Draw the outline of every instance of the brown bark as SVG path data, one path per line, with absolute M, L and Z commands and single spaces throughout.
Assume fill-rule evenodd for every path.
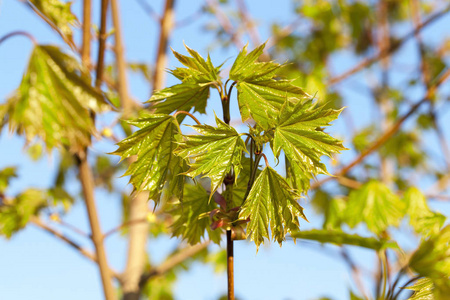
M 153 90 L 159 90 L 164 87 L 165 77 L 165 70 L 167 63 L 167 53 L 168 43 L 169 37 L 174 25 L 174 6 L 175 0 L 166 0 L 165 4 L 164 13 L 160 25 L 160 34 L 155 66 L 153 80 Z

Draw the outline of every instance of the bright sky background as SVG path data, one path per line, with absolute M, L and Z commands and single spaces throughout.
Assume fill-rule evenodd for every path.
M 236 295 L 245 300 L 302 299 L 317 299 L 324 295 L 336 300 L 348 299 L 349 275 L 347 267 L 335 256 L 319 251 L 322 246 L 312 243 L 300 243 L 286 242 L 281 249 L 276 243 L 261 249 L 257 255 L 255 245 L 244 241 L 235 242 L 235 275 Z M 0 299 L 91 300 L 103 299 L 99 274 L 96 266 L 55 238 L 31 225 L 10 240 L 0 239 Z M 26 187 L 45 187 L 51 185 L 58 160 L 57 156 L 47 157 L 37 162 L 31 162 L 23 151 L 23 141 L 8 134 L 4 129 L 0 136 L 0 168 L 12 165 L 19 166 L 19 179 L 13 181 L 10 192 L 15 193 Z M 153 61 L 158 37 L 158 27 L 133 0 L 120 1 L 128 61 Z M 216 299 L 226 292 L 226 274 L 215 274 L 212 266 L 196 264 L 188 271 L 182 272 L 175 289 L 177 300 Z M 9 0 L 0 1 L 0 37 L 12 31 L 24 30 L 35 36 L 39 43 L 61 43 L 58 36 L 30 10 L 19 1 Z M 32 47 L 31 41 L 23 37 L 15 37 L 0 45 L 0 102 L 4 100 L 19 84 Z M 293 18 L 291 1 L 283 0 L 275 1 L 248 1 L 250 13 L 258 20 L 262 42 L 269 37 L 269 24 L 274 21 L 284 24 Z M 185 53 L 183 42 L 205 55 L 214 38 L 212 34 L 205 32 L 202 28 L 209 19 L 203 15 L 191 25 L 175 30 L 169 44 L 178 52 Z M 362 80 L 357 74 L 342 87 L 346 105 L 360 126 L 374 116 L 367 102 L 362 102 L 358 93 L 348 88 L 348 84 Z M 120 224 L 120 201 L 100 190 L 96 193 L 103 231 L 107 230 Z M 121 271 L 125 263 L 126 245 L 125 240 L 116 235 L 107 239 L 108 259 L 114 269 Z M 175 245 L 175 241 L 166 238 L 148 241 L 148 250 L 154 260 L 160 260 Z M 149 88 L 139 76 L 130 74 L 129 80 L 133 97 L 144 102 L 149 97 Z M 88 232 L 86 213 L 82 204 L 78 202 L 68 216 L 67 221 Z M 176 19 L 181 20 L 197 11 L 202 1 L 177 1 Z M 230 64 L 238 52 L 235 48 L 226 50 L 211 48 L 211 57 L 216 64 L 228 59 Z M 351 252 L 356 254 L 357 261 L 369 268 L 376 262 L 375 256 L 369 251 L 351 248 Z M 450 20 L 446 17 L 428 29 L 429 38 L 440 38 Z M 344 54 L 335 65 L 337 74 L 354 64 L 356 60 Z M 307 206 L 307 212 L 311 224 L 302 224 L 304 229 L 321 226 L 321 217 L 313 215 L 312 209 Z M 92 151 L 111 152 L 116 146 L 104 143 L 97 143 Z M 328 131 L 343 138 L 345 127 L 337 122 L 336 126 Z M 222 113 L 217 97 L 208 105 L 208 111 Z M 416 59 L 414 52 L 406 50 L 407 54 L 398 59 L 406 61 Z M 158 13 L 162 10 L 162 1 L 148 1 Z M 77 15 L 82 1 L 78 0 L 72 6 Z M 168 68 L 178 65 L 171 54 Z M 125 186 L 127 179 L 117 179 L 118 184 Z M 167 85 L 177 82 L 168 76 Z M 412 99 L 419 100 L 422 94 L 418 93 Z M 442 205 L 440 209 L 449 211 L 449 206 Z M 409 31 L 410 27 L 397 29 L 403 32 Z M 329 247 L 331 253 L 338 253 L 334 247 Z M 343 154 L 342 159 L 347 159 L 351 155 Z M 93 1 L 96 8 L 100 1 Z M 235 105 L 233 112 L 238 112 Z M 99 15 L 95 9 L 94 16 Z M 430 143 L 435 142 L 431 136 Z

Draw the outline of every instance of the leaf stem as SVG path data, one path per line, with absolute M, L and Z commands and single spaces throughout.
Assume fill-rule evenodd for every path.
M 228 91 L 227 96 L 228 100 L 230 98 L 233 87 L 238 83 L 236 81 L 232 83 Z
M 266 166 L 267 167 L 271 166 L 270 165 L 266 156 L 264 153 L 261 153 L 261 156 L 264 157 L 265 162 Z
M 197 118 L 190 113 L 186 111 L 177 111 L 173 116 L 175 117 L 180 114 L 183 114 L 187 115 L 193 119 L 197 124 L 197 125 L 201 125 L 201 124 Z
M 386 255 L 386 251 L 380 251 L 379 254 L 380 259 L 382 263 L 383 271 L 383 283 L 381 295 L 380 299 L 385 299 L 387 286 L 388 268 L 388 264 Z
M 38 43 L 35 37 L 29 33 L 25 31 L 15 31 L 10 33 L 9 33 L 0 38 L 0 44 L 1 44 L 9 38 L 14 36 L 21 35 L 28 37 L 32 42 L 34 45 L 35 47 Z
M 245 202 L 253 185 L 254 181 L 255 181 L 259 163 L 262 156 L 262 153 L 261 153 L 259 154 L 258 154 L 253 165 L 253 166 L 250 178 L 248 183 L 246 192 L 243 198 L 243 202 L 242 202 L 241 206 L 244 205 Z

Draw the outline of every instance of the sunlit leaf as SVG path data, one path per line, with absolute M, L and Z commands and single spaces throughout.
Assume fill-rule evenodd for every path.
M 173 174 L 174 170 L 178 170 L 183 163 L 180 159 L 172 153 L 176 147 L 176 137 L 179 132 L 179 127 L 174 117 L 169 115 L 155 114 L 146 114 L 139 118 L 128 123 L 140 128 L 140 129 L 127 138 L 118 143 L 119 148 L 111 154 L 119 155 L 124 159 L 136 155 L 136 160 L 129 167 L 124 176 L 131 175 L 130 180 L 136 191 L 144 190 L 149 192 L 149 198 L 158 202 L 168 176 L 178 176 L 178 174 Z
M 207 213 L 218 207 L 214 201 L 209 201 L 209 193 L 199 184 L 192 185 L 187 183 L 185 186 L 183 201 L 175 203 L 175 209 L 170 213 L 176 218 L 172 226 L 173 235 L 184 239 L 189 243 L 193 245 L 199 243 L 207 231 L 209 239 L 216 243 L 220 243 L 221 229 L 212 230 L 210 227 L 211 221 Z
M 319 174 L 319 173 L 328 174 L 325 166 L 320 160 L 320 156 L 325 155 L 330 157 L 334 153 L 338 153 L 342 150 L 346 149 L 339 140 L 332 137 L 323 131 L 322 126 L 329 126 L 331 121 L 335 120 L 342 110 L 325 109 L 324 106 L 316 107 L 311 101 L 295 105 L 291 105 L 287 101 L 282 109 L 275 126 L 272 147 L 275 156 L 278 158 L 282 149 L 289 160 L 293 173 L 299 173 L 293 177 L 300 177 L 297 181 L 304 182 L 296 185 L 301 188 L 305 188 L 309 186 L 304 183 L 309 176 L 300 173 L 304 173 Z
M 407 300 L 433 300 L 435 299 L 434 294 L 434 285 L 432 281 L 428 278 L 421 278 L 423 279 L 419 279 L 413 286 L 404 287 L 407 289 L 414 291 L 414 294 Z
M 421 192 L 421 191 L 414 187 L 412 187 L 406 191 L 403 197 L 405 203 L 407 207 L 406 212 L 409 217 L 410 223 L 413 227 L 416 232 L 427 236 L 432 233 L 437 233 L 443 225 L 445 221 L 445 216 L 441 214 L 433 212 L 428 207 L 426 198 Z
M 35 8 L 39 10 L 44 16 L 58 28 L 65 37 L 72 41 L 73 32 L 71 28 L 78 25 L 78 21 L 75 15 L 71 12 L 71 8 L 72 2 L 66 2 L 58 0 L 29 0 Z
M 38 136 L 45 142 L 47 149 L 63 145 L 75 151 L 87 146 L 91 143 L 91 135 L 96 131 L 89 111 L 99 112 L 107 108 L 102 95 L 90 85 L 86 76 L 82 75 L 79 63 L 72 57 L 64 53 L 58 48 L 54 46 L 36 46 L 33 50 L 27 70 L 18 89 L 13 97 L 11 97 L 5 105 L 6 117 L 11 131 L 15 131 L 19 134 L 24 134 L 27 140 L 31 141 Z
M 190 126 L 202 135 L 193 135 L 185 136 L 186 140 L 181 142 L 175 152 L 184 159 L 192 159 L 194 162 L 188 162 L 190 168 L 185 174 L 191 177 L 202 175 L 211 178 L 211 196 L 223 182 L 227 174 L 233 170 L 237 177 L 241 169 L 241 159 L 243 151 L 246 151 L 244 142 L 237 131 L 232 127 L 228 125 L 216 117 L 217 128 L 207 125 L 196 125 Z
M 28 189 L 23 192 L 10 201 L 0 203 L 0 234 L 10 238 L 15 233 L 26 226 L 31 216 L 38 214 L 41 209 L 47 206 L 47 201 L 45 192 L 37 189 Z
M 264 238 L 269 238 L 269 226 L 274 240 L 281 244 L 285 239 L 286 233 L 295 231 L 299 229 L 299 224 L 298 217 L 306 218 L 301 207 L 296 200 L 300 197 L 296 192 L 291 189 L 285 179 L 268 165 L 260 174 L 255 181 L 245 203 L 242 207 L 239 216 L 242 219 L 250 218 L 247 228 L 247 234 L 255 243 L 257 247 L 264 242 Z
M 276 71 L 281 65 L 271 62 L 257 62 L 258 57 L 262 54 L 265 44 L 263 44 L 248 54 L 246 46 L 239 54 L 230 71 L 230 78 L 237 83 L 239 107 L 243 121 L 253 118 L 263 129 L 269 129 L 271 122 L 279 113 L 282 106 L 287 99 L 296 103 L 303 99 L 311 97 L 300 88 L 292 84 L 291 80 L 274 79 Z
M 0 170 L 0 194 L 3 194 L 9 185 L 10 180 L 17 177 L 17 172 L 15 167 L 7 167 Z
M 349 196 L 345 213 L 345 222 L 352 228 L 362 222 L 366 224 L 368 229 L 374 233 L 379 234 L 385 230 L 390 226 L 398 226 L 404 214 L 405 207 L 403 202 L 386 186 L 382 183 L 374 180 L 372 180 L 363 185 L 360 189 L 352 191 Z
M 349 234 L 342 231 L 334 230 L 322 230 L 312 229 L 314 230 L 300 231 L 292 233 L 291 232 L 291 236 L 295 238 L 311 240 L 317 241 L 321 243 L 330 243 L 335 244 L 340 246 L 345 245 L 351 245 L 370 249 L 378 251 L 388 248 L 398 249 L 399 248 L 396 242 L 391 241 L 382 239 L 378 239 L 373 237 L 363 237 L 356 234 Z
M 169 114 L 175 111 L 190 111 L 193 107 L 196 112 L 205 113 L 206 104 L 209 96 L 209 84 L 188 83 L 183 83 L 155 92 L 147 103 L 156 103 L 153 107 L 157 113 Z

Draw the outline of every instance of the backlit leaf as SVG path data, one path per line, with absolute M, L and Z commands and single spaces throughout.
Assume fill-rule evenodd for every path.
M 262 54 L 265 44 L 264 44 L 247 54 L 247 46 L 240 52 L 230 71 L 230 79 L 234 80 L 237 84 L 239 109 L 240 109 L 242 120 L 245 121 L 252 118 L 264 129 L 268 129 L 271 123 L 271 119 L 275 119 L 279 112 L 286 99 L 295 103 L 299 102 L 302 99 L 310 98 L 311 97 L 300 88 L 292 84 L 290 80 L 275 79 L 275 71 L 280 68 L 279 64 L 272 62 L 257 62 L 258 57 Z
M 342 150 L 346 149 L 339 140 L 332 137 L 323 131 L 322 126 L 329 126 L 331 121 L 336 120 L 341 110 L 324 109 L 324 106 L 315 107 L 311 101 L 295 105 L 291 105 L 286 102 L 277 121 L 274 131 L 274 137 L 272 147 L 275 156 L 279 157 L 281 150 L 283 150 L 290 162 L 293 173 L 328 174 L 325 166 L 320 160 L 320 156 L 325 155 L 330 157 L 334 153 L 338 153 Z M 304 184 L 297 184 L 298 187 L 303 188 L 309 187 L 304 182 L 308 176 L 303 174 L 293 176 L 301 176 L 297 181 Z
M 286 233 L 299 230 L 299 224 L 298 217 L 306 218 L 301 207 L 296 200 L 301 197 L 291 189 L 285 179 L 268 165 L 260 174 L 255 181 L 247 198 L 241 209 L 239 216 L 242 219 L 250 218 L 247 228 L 247 234 L 255 243 L 257 247 L 264 242 L 264 238 L 269 238 L 269 226 L 274 240 L 281 244 L 285 239 Z
M 425 196 L 416 188 L 413 187 L 408 189 L 405 193 L 403 197 L 405 203 L 407 207 L 406 212 L 409 217 L 410 223 L 413 227 L 416 232 L 427 236 L 431 233 L 437 233 L 443 225 L 445 221 L 445 216 L 441 214 L 433 212 L 429 209 Z
M 102 95 L 92 87 L 82 72 L 79 63 L 72 57 L 64 53 L 58 48 L 54 46 L 36 46 L 33 50 L 27 70 L 18 89 L 13 97 L 11 97 L 5 105 L 5 114 L 11 131 L 15 131 L 19 134 L 24 134 L 27 140 L 31 141 L 38 136 L 45 142 L 47 149 L 63 145 L 75 151 L 90 145 L 91 135 L 96 129 L 90 116 L 90 111 L 98 112 L 107 108 Z
M 398 226 L 404 214 L 405 207 L 403 202 L 386 186 L 382 183 L 374 180 L 372 180 L 362 186 L 360 189 L 352 191 L 349 196 L 345 213 L 345 222 L 352 228 L 360 223 L 364 222 L 369 230 L 377 234 L 379 234 L 385 230 L 390 226 Z
M 342 231 L 334 230 L 322 230 L 312 229 L 314 230 L 300 231 L 292 233 L 291 232 L 291 236 L 295 238 L 311 240 L 317 241 L 323 243 L 330 243 L 335 244 L 340 246 L 345 245 L 350 245 L 357 246 L 374 250 L 379 251 L 388 248 L 392 248 L 397 249 L 399 248 L 396 242 L 391 241 L 382 239 L 378 239 L 373 237 L 363 237 L 356 234 L 349 234 Z
M 162 190 L 168 177 L 178 176 L 177 172 L 184 162 L 172 153 L 176 147 L 176 137 L 179 132 L 179 127 L 174 117 L 169 115 L 153 114 L 147 114 L 128 123 L 140 128 L 140 129 L 127 138 L 118 143 L 119 148 L 111 154 L 119 155 L 124 159 L 136 155 L 136 160 L 129 167 L 124 176 L 131 175 L 130 180 L 136 190 L 144 190 L 149 191 L 149 197 L 157 202 L 161 196 Z
M 218 207 L 214 201 L 209 201 L 209 193 L 199 184 L 192 185 L 187 183 L 185 186 L 183 201 L 175 203 L 175 209 L 170 213 L 176 218 L 172 226 L 173 235 L 183 238 L 189 243 L 193 245 L 199 243 L 204 236 L 205 232 L 207 232 L 210 240 L 214 241 L 216 243 L 220 243 L 221 229 L 212 230 L 210 227 L 211 223 L 209 216 L 205 214 Z
M 215 192 L 222 183 L 226 175 L 233 169 L 237 178 L 242 167 L 241 162 L 242 153 L 246 150 L 244 142 L 237 131 L 232 127 L 228 125 L 216 117 L 217 128 L 207 125 L 198 125 L 190 126 L 202 135 L 193 135 L 185 136 L 186 140 L 179 143 L 179 147 L 176 149 L 176 153 L 181 157 L 185 159 L 192 159 L 194 162 L 188 162 L 190 168 L 185 174 L 191 177 L 202 175 L 211 178 L 211 196 Z

